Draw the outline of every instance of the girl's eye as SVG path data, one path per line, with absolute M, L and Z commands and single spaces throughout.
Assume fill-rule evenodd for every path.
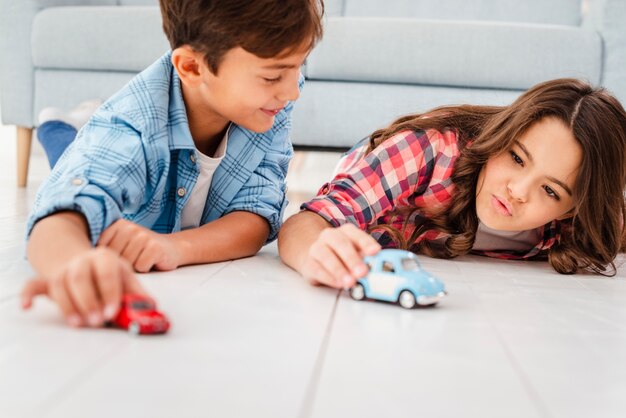
M 263 77 L 263 80 L 268 83 L 270 84 L 274 84 L 280 81 L 282 78 L 280 75 L 279 77 L 273 78 L 267 78 Z
M 546 186 L 543 187 L 547 194 L 552 198 L 557 199 L 555 200 L 560 200 L 559 196 L 557 194 L 553 189 L 546 185 Z
M 510 151 L 511 156 L 514 162 L 519 165 L 523 166 L 524 162 L 514 151 Z

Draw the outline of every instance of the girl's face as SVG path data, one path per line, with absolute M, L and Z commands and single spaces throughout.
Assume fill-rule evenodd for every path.
M 532 125 L 513 145 L 511 149 L 490 158 L 480 171 L 477 187 L 476 202 L 477 215 L 481 222 L 491 229 L 507 231 L 522 231 L 536 228 L 556 219 L 566 218 L 574 207 L 573 188 L 582 158 L 582 149 L 567 126 L 557 118 L 547 117 Z

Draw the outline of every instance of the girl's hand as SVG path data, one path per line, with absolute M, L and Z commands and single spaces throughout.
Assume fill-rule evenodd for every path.
M 356 279 L 362 277 L 367 273 L 368 269 L 363 261 L 363 257 L 376 254 L 382 247 L 368 234 L 352 224 L 345 224 L 339 227 L 324 229 L 310 248 L 301 270 L 302 275 L 314 284 L 321 284 L 336 288 L 349 288 L 355 285 Z
M 165 271 L 175 269 L 180 265 L 181 255 L 179 250 L 169 235 L 157 233 L 127 220 L 122 219 L 115 222 L 101 234 L 97 247 L 107 247 L 121 256 L 129 262 L 137 272 L 147 272 L 153 269 Z
M 54 277 L 37 278 L 28 282 L 22 290 L 22 308 L 29 309 L 32 305 L 33 298 L 39 295 L 47 295 L 58 305 L 68 324 L 76 327 L 86 325 L 94 327 L 102 326 L 105 321 L 113 320 L 119 310 L 122 295 L 127 293 L 146 294 L 142 287 L 134 275 L 128 262 L 109 249 L 101 247 L 92 249 L 75 257 Z

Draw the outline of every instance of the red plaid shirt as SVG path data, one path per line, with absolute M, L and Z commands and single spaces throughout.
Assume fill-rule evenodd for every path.
M 459 154 L 455 131 L 428 130 L 424 131 L 403 131 L 386 140 L 369 154 L 365 155 L 369 142 L 369 137 L 355 145 L 340 161 L 332 181 L 323 185 L 315 198 L 300 207 L 316 213 L 336 227 L 349 222 L 364 230 L 371 226 L 389 224 L 402 232 L 404 222 L 403 218 L 390 216 L 390 212 L 396 209 L 415 206 L 435 208 L 448 205 L 454 192 L 454 186 L 451 180 L 454 163 Z M 481 254 L 499 258 L 520 259 L 545 256 L 547 250 L 559 239 L 562 222 L 553 221 L 543 226 L 543 239 L 528 252 L 504 251 L 476 251 Z M 385 247 L 392 247 L 396 245 L 386 233 L 374 231 L 373 236 Z M 432 230 L 419 236 L 416 242 L 444 238 L 448 235 Z M 412 221 L 404 232 L 407 240 L 415 229 Z

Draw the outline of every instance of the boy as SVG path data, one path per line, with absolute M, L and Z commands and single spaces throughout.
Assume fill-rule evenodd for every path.
M 40 277 L 24 286 L 22 307 L 29 308 L 35 295 L 46 294 L 58 304 L 69 325 L 98 327 L 115 316 L 123 293 L 145 293 L 131 271 L 170 270 L 182 265 L 213 262 L 254 255 L 264 243 L 275 239 L 285 204 L 284 176 L 293 151 L 288 137 L 292 102 L 298 98 L 302 80 L 300 68 L 312 47 L 321 37 L 322 0 L 160 0 L 164 29 L 172 49 L 105 103 L 78 134 L 39 191 L 27 227 L 29 260 Z

